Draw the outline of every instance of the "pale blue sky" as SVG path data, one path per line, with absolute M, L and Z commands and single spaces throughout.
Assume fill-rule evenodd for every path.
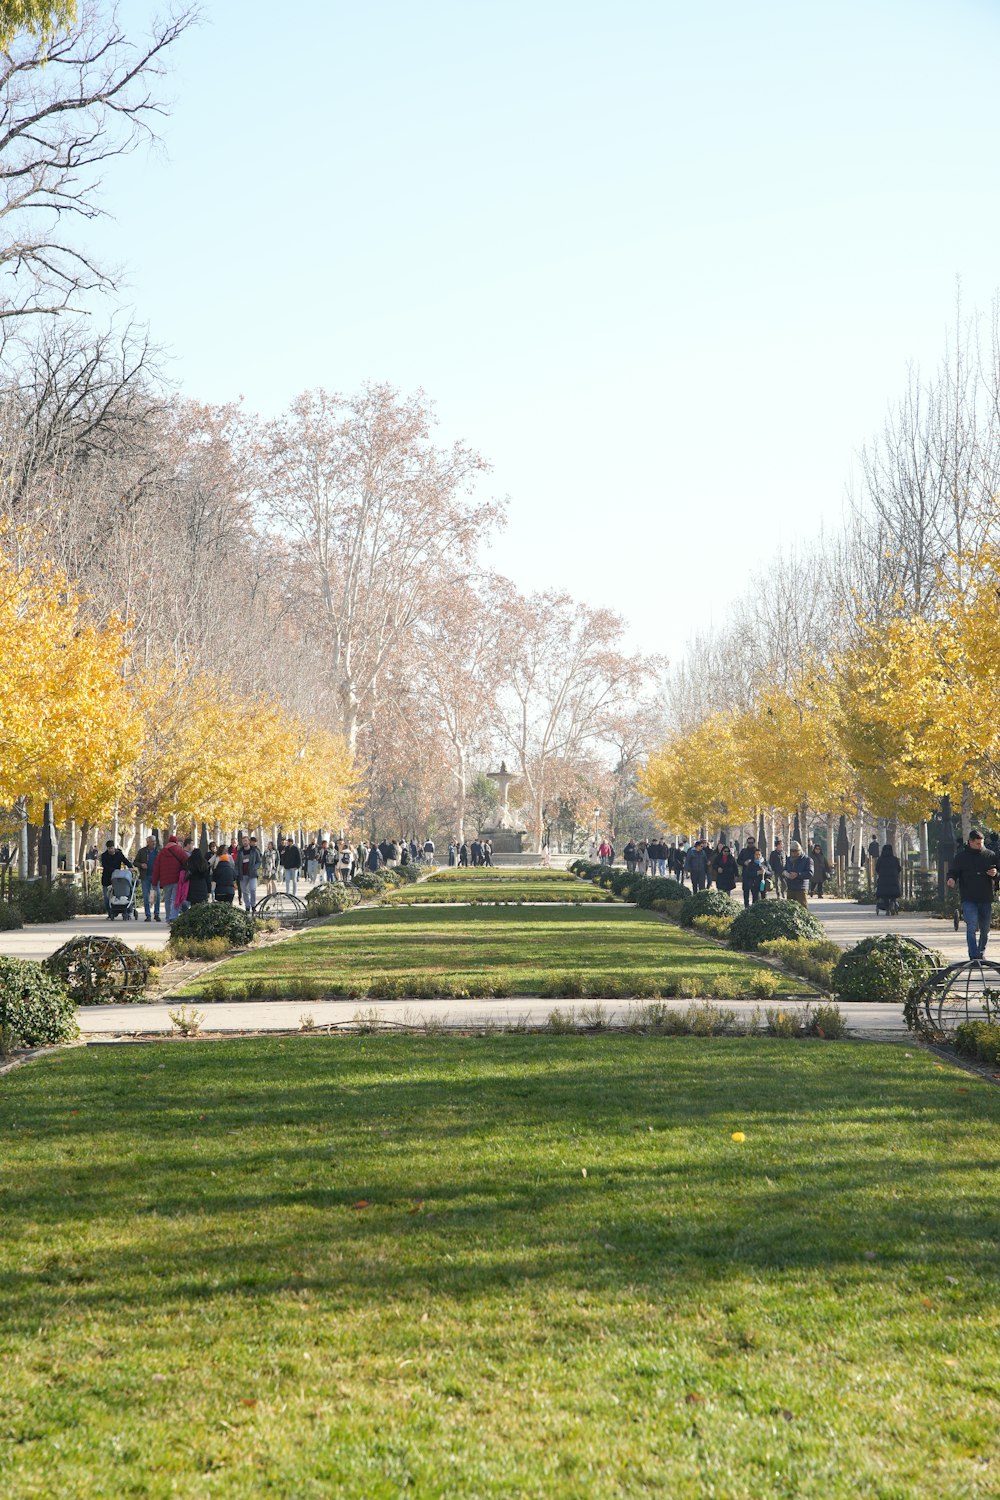
M 130 271 L 126 298 L 175 357 L 171 372 L 189 395 L 275 412 L 308 385 L 350 390 L 368 377 L 426 390 L 438 405 L 443 437 L 464 436 L 493 462 L 492 491 L 511 496 L 510 524 L 492 559 L 525 587 L 559 586 L 628 614 L 637 643 L 677 656 L 689 628 L 720 616 L 726 594 L 767 573 L 777 546 L 837 522 L 853 458 L 905 381 L 908 361 L 933 365 L 942 351 L 960 276 L 965 304 L 988 306 L 1000 282 L 1000 6 L 985 0 L 758 3 L 469 3 L 205 0 L 205 23 L 178 47 L 164 152 L 112 165 L 106 198 L 117 222 L 98 237 Z M 122 15 L 136 28 L 154 12 L 147 0 L 127 0 Z

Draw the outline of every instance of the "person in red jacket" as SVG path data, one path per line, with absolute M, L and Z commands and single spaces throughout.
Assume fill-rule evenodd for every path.
M 157 855 L 153 870 L 153 884 L 160 887 L 165 906 L 165 918 L 168 923 L 172 922 L 177 914 L 176 893 L 179 876 L 187 861 L 188 855 L 176 835 L 172 834 Z

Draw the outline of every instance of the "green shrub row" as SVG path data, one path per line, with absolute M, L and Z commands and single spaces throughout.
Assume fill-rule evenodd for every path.
M 828 939 L 778 938 L 766 940 L 760 944 L 759 951 L 778 960 L 784 967 L 826 990 L 832 990 L 834 967 L 842 952 L 841 946 Z

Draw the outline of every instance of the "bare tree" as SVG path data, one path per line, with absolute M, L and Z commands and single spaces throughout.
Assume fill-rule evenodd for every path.
M 114 13 L 109 17 L 88 3 L 78 20 L 54 37 L 23 31 L 10 40 L 0 58 L 0 323 L 81 306 L 86 294 L 114 286 L 114 271 L 100 265 L 74 241 L 72 221 L 100 217 L 101 173 L 104 163 L 133 149 L 141 140 L 152 140 L 155 121 L 166 112 L 158 91 L 169 49 L 195 20 L 194 10 L 183 10 L 156 24 L 147 40 L 138 45 L 127 38 Z
M 483 459 L 459 442 L 444 451 L 431 443 L 432 411 L 423 394 L 402 398 L 387 385 L 369 385 L 351 399 L 318 391 L 301 395 L 284 417 L 267 425 L 262 435 L 257 485 L 263 513 L 288 539 L 302 593 L 301 605 L 326 632 L 328 680 L 339 704 L 343 731 L 353 749 L 377 702 L 380 675 L 429 608 L 435 589 L 458 586 L 474 571 L 477 548 L 500 518 L 499 507 L 472 499 L 473 482 L 485 467 Z

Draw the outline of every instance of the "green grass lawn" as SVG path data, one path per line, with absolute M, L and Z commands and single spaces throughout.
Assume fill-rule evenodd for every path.
M 459 881 L 463 882 L 474 881 L 512 881 L 516 882 L 537 881 L 548 883 L 558 882 L 568 886 L 585 884 L 569 871 L 542 867 L 503 866 L 491 867 L 470 867 L 439 868 L 431 878 L 438 882 Z
M 444 876 L 435 876 L 416 885 L 400 887 L 385 898 L 394 905 L 482 902 L 527 902 L 606 903 L 614 899 L 610 892 L 571 877 L 567 880 L 560 872 L 529 872 L 530 878 L 514 878 L 506 876 L 496 880 L 483 879 L 478 871 L 460 871 L 459 875 L 469 875 L 467 879 Z
M 0 1493 L 7 1500 L 119 1497 L 477 1497 L 843 1500 L 996 1496 L 1000 1446 L 1000 1210 L 1000 1096 L 991 1086 L 902 1047 L 801 1042 L 501 1035 L 490 1038 L 307 1037 L 64 1051 L 0 1080 Z
M 632 994 L 636 985 L 671 988 L 682 978 L 692 980 L 691 994 L 706 994 L 712 976 L 726 974 L 744 981 L 761 967 L 758 962 L 704 941 L 693 932 L 662 922 L 654 914 L 618 905 L 591 907 L 381 907 L 354 910 L 279 944 L 242 953 L 182 987 L 181 994 L 194 997 L 218 994 L 219 986 L 250 985 L 252 995 L 299 996 L 301 983 L 318 987 L 315 994 L 367 994 L 371 984 L 388 978 L 400 980 L 406 994 L 484 992 L 484 985 L 505 983 L 513 994 L 565 993 L 565 976 L 583 976 L 591 993 Z M 804 981 L 781 979 L 782 991 L 802 991 Z

